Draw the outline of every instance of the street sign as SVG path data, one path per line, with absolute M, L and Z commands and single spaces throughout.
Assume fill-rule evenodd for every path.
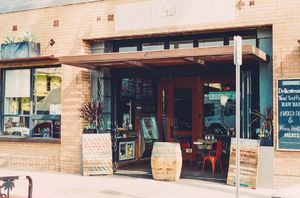
M 237 65 L 242 65 L 242 38 L 239 36 L 234 36 L 234 64 Z
M 236 183 L 236 198 L 240 197 L 239 196 L 240 178 L 240 150 L 239 146 L 240 138 L 240 115 L 241 117 L 240 108 L 240 67 L 242 63 L 242 38 L 239 36 L 234 36 L 234 63 L 236 66 Z

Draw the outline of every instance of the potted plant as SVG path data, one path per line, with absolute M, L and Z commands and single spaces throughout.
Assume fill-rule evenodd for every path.
M 104 175 L 113 173 L 112 158 L 112 143 L 111 134 L 103 130 L 103 102 L 92 100 L 87 102 L 83 103 L 79 109 L 81 116 L 87 124 L 83 131 L 81 139 L 82 165 L 82 173 L 84 176 L 95 175 Z
M 93 100 L 86 102 L 82 103 L 81 107 L 79 109 L 81 116 L 87 124 L 88 125 L 84 128 L 83 133 L 98 133 L 102 132 L 103 120 L 102 115 L 102 111 L 103 107 L 102 103 L 94 100 Z
M 251 110 L 252 114 L 256 116 L 255 119 L 249 124 L 253 124 L 255 122 L 260 121 L 260 127 L 256 129 L 256 132 L 257 134 L 260 139 L 260 145 L 263 146 L 273 146 L 273 111 L 272 107 L 268 107 L 265 111 L 265 115 L 256 110 Z
M 4 59 L 24 58 L 36 57 L 40 55 L 40 44 L 36 42 L 37 36 L 33 33 L 26 32 L 23 37 L 22 39 L 16 39 L 16 37 L 12 36 L 7 36 L 4 41 L 4 44 L 1 44 L 1 59 L 6 60 Z

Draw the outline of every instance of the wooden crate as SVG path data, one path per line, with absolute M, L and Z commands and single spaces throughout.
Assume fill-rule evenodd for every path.
M 86 176 L 94 175 L 113 174 L 112 163 L 112 152 L 111 135 L 109 134 L 83 134 L 82 137 L 82 155 L 83 175 Z

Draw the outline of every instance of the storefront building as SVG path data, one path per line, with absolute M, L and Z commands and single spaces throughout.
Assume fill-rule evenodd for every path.
M 104 102 L 103 117 L 105 130 L 110 130 L 114 127 L 138 131 L 149 117 L 157 122 L 159 135 L 149 134 L 148 139 L 171 142 L 175 141 L 192 143 L 210 134 L 234 136 L 235 120 L 235 67 L 233 63 L 233 37 L 239 34 L 243 39 L 243 65 L 241 71 L 241 107 L 242 111 L 241 124 L 241 138 L 250 139 L 257 139 L 256 129 L 260 124 L 252 122 L 255 118 L 250 110 L 256 110 L 264 114 L 267 108 L 273 108 L 274 152 L 267 163 L 271 165 L 274 187 L 283 187 L 300 183 L 299 127 L 295 119 L 294 124 L 292 147 L 289 143 L 277 144 L 280 122 L 285 122 L 284 115 L 278 113 L 284 106 L 282 97 L 284 86 L 295 85 L 292 89 L 297 90 L 297 81 L 300 77 L 300 68 L 299 37 L 300 26 L 298 10 L 300 2 L 296 0 L 283 1 L 277 0 L 228 0 L 220 2 L 215 0 L 163 1 L 127 1 L 123 0 L 109 1 L 87 1 L 73 1 L 70 5 L 62 2 L 31 6 L 25 5 L 1 11 L 0 18 L 1 27 L 0 38 L 4 41 L 9 36 L 19 38 L 28 32 L 36 34 L 40 49 L 36 54 L 18 57 L 6 57 L 5 54 L 13 54 L 1 48 L 2 59 L 0 60 L 1 78 L 1 108 L 0 167 L 62 172 L 67 173 L 81 173 L 81 139 L 84 123 L 80 118 L 79 109 L 82 103 L 93 99 L 100 99 Z M 136 158 L 147 149 L 140 147 L 141 141 L 129 140 L 139 145 L 134 147 L 133 151 L 136 155 L 132 157 L 130 153 L 119 155 L 118 160 Z M 119 145 L 129 149 L 133 146 L 125 143 Z M 191 153 L 191 160 L 197 160 L 196 153 Z M 296 103 L 290 112 L 298 112 Z M 295 91 L 295 102 L 299 93 Z M 196 145 L 192 145 L 193 152 L 196 150 Z M 288 79 L 296 79 L 291 84 Z

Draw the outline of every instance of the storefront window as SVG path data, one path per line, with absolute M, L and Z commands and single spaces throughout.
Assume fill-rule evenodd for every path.
M 60 120 L 34 120 L 33 123 L 33 136 L 35 137 L 52 138 L 60 138 Z
M 138 51 L 138 47 L 136 46 L 126 46 L 124 47 L 119 47 L 119 52 L 127 52 Z
M 101 88 L 101 99 L 99 100 L 103 101 L 103 113 L 102 122 L 103 120 L 102 126 L 104 130 L 108 130 L 111 129 L 111 108 L 111 82 L 110 78 L 100 78 L 101 83 L 99 84 L 99 88 L 100 90 Z
M 29 137 L 30 136 L 29 125 L 29 116 L 4 116 L 4 129 L 2 135 L 21 136 L 25 137 Z
M 156 50 L 164 50 L 164 43 L 162 42 L 156 42 L 152 43 L 143 43 L 142 48 L 143 51 Z
M 245 45 L 252 45 L 256 46 L 256 36 L 252 35 L 254 36 L 250 35 L 252 36 L 242 36 L 242 44 Z M 229 40 L 229 45 L 234 45 L 234 42 L 233 37 L 230 37 Z
M 107 41 L 103 42 L 94 42 L 90 43 L 90 49 L 92 54 L 103 53 L 111 53 L 113 50 L 113 46 L 111 42 Z
M 170 44 L 170 49 L 182 49 L 189 48 L 193 48 L 193 40 L 188 40 L 184 41 L 171 41 Z
M 4 113 L 7 115 L 23 115 L 30 114 L 30 109 L 31 111 L 30 104 L 30 70 L 28 69 L 21 69 L 19 70 L 6 70 L 5 73 L 5 89 L 4 87 L 5 92 Z
M 200 39 L 199 42 L 199 47 L 212 47 L 223 46 L 224 44 L 224 39 L 222 38 L 208 38 L 206 39 Z
M 205 134 L 222 135 L 234 135 L 229 133 L 234 132 L 235 124 L 235 84 L 215 83 L 205 84 L 204 106 L 205 126 Z
M 41 69 L 27 69 L 5 70 L 4 73 L 4 84 L 3 88 L 4 92 L 4 113 L 2 116 L 2 135 L 29 137 L 37 137 L 56 138 L 60 137 L 60 115 L 61 93 L 61 73 L 60 68 L 45 68 Z
M 44 69 L 35 69 L 34 98 L 35 110 L 35 114 L 50 115 L 60 115 L 61 93 L 61 69 L 59 68 L 48 68 Z

